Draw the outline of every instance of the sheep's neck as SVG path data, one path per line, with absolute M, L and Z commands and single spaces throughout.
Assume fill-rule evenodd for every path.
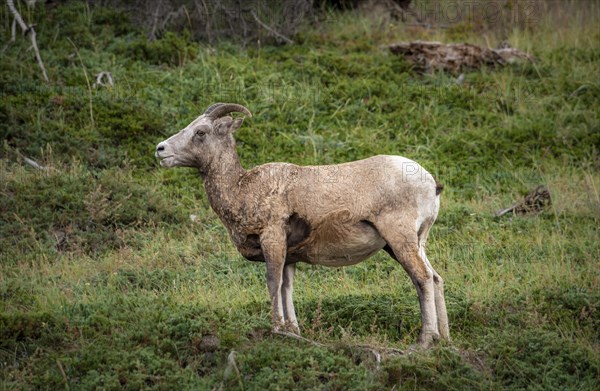
M 232 222 L 232 218 L 238 209 L 241 202 L 239 195 L 239 183 L 240 179 L 246 172 L 243 168 L 236 152 L 229 151 L 220 155 L 217 162 L 213 163 L 206 172 L 201 174 L 204 180 L 205 188 L 209 202 L 212 208 L 226 225 Z

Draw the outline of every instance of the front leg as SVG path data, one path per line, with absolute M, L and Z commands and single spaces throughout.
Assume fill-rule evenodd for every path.
M 265 259 L 267 272 L 267 286 L 272 306 L 272 319 L 273 331 L 276 332 L 284 330 L 285 322 L 283 307 L 282 287 L 283 279 L 283 272 L 287 250 L 286 243 L 286 235 L 283 227 L 268 227 L 260 236 L 261 248 Z

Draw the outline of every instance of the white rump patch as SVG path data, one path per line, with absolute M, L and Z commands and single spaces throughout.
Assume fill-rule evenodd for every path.
M 433 184 L 435 189 L 435 181 L 432 175 L 419 164 L 411 159 L 399 156 L 386 156 L 391 165 L 401 174 L 401 181 L 405 183 L 408 182 L 414 183 Z

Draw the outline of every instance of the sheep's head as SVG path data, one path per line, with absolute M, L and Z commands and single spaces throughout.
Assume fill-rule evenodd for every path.
M 159 143 L 156 148 L 156 157 L 160 159 L 161 167 L 195 167 L 205 172 L 211 163 L 225 152 L 236 146 L 232 135 L 242 124 L 244 118 L 234 119 L 226 114 L 234 112 L 242 113 L 249 117 L 253 116 L 248 109 L 238 104 L 222 103 L 217 103 L 212 105 L 200 116 L 179 132 L 166 140 Z

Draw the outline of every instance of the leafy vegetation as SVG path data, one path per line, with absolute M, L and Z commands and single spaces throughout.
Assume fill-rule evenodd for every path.
M 44 83 L 25 39 L 10 43 L 10 18 L 6 9 L 0 15 L 5 48 L 1 65 L 0 152 L 0 380 L 3 389 L 377 389 L 493 389 L 593 390 L 600 379 L 600 252 L 598 228 L 600 224 L 600 86 L 596 77 L 600 61 L 600 34 L 595 26 L 600 6 L 590 1 L 559 18 L 544 14 L 528 29 L 512 29 L 508 36 L 466 25 L 444 30 L 416 28 L 387 20 L 383 14 L 334 13 L 324 22 L 299 32 L 292 47 L 240 46 L 224 42 L 210 47 L 191 40 L 189 35 L 168 33 L 152 42 L 121 11 L 71 3 L 22 10 L 27 20 L 37 23 L 38 41 L 51 82 Z M 453 341 L 424 352 L 385 357 L 380 365 L 361 345 L 407 350 L 419 334 L 419 310 L 413 286 L 401 268 L 382 252 L 362 264 L 338 270 L 300 264 L 295 294 L 303 335 L 326 345 L 318 346 L 272 335 L 263 266 L 242 260 L 230 243 L 225 230 L 209 208 L 200 180 L 194 170 L 161 170 L 152 156 L 156 143 L 184 126 L 216 101 L 240 102 L 255 113 L 237 134 L 241 159 L 246 168 L 274 160 L 313 165 L 335 163 L 381 154 L 399 154 L 419 161 L 445 185 L 440 215 L 430 235 L 429 256 L 444 278 Z M 502 39 L 535 55 L 537 62 L 468 72 L 462 85 L 446 74 L 418 75 L 403 60 L 380 48 L 387 43 L 417 39 L 455 40 L 494 45 Z M 537 216 L 495 218 L 492 214 L 543 182 L 552 192 L 553 206 Z M 93 86 L 96 73 L 112 72 L 114 87 Z M 26 156 L 46 167 L 43 171 L 25 164 Z

